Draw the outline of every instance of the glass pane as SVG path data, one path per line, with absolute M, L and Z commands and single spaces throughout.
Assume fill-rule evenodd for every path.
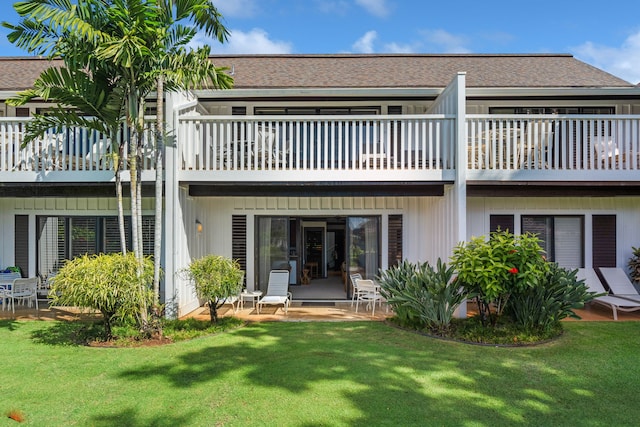
M 544 216 L 522 216 L 522 232 L 523 234 L 528 232 L 536 235 L 540 240 L 540 245 L 546 253 L 547 260 L 554 261 L 553 246 L 553 218 Z
M 372 279 L 378 274 L 380 254 L 379 247 L 379 224 L 380 222 L 378 217 L 348 217 L 348 239 L 349 243 L 348 260 L 348 265 L 349 275 L 358 272 L 365 278 Z
M 78 218 L 70 218 L 71 230 L 70 259 L 72 259 L 79 255 L 90 254 L 96 254 L 96 218 L 91 217 L 87 218 L 78 217 Z
M 288 241 L 289 219 L 285 217 L 259 217 L 257 220 L 257 242 L 258 246 L 257 279 L 257 289 L 266 291 L 270 271 L 274 269 L 289 269 L 289 258 Z
M 65 219 L 62 217 L 38 217 L 38 239 L 37 243 L 38 257 L 38 269 L 37 273 L 44 281 L 50 276 L 55 274 L 62 265 L 65 258 L 65 239 L 66 233 L 65 228 Z
M 583 262 L 583 232 L 582 217 L 556 217 L 554 221 L 555 234 L 554 237 L 555 262 L 562 267 L 572 269 L 584 267 Z

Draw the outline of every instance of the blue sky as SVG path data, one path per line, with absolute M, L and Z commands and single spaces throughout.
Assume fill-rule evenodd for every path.
M 224 23 L 231 32 L 230 41 L 224 45 L 201 38 L 199 43 L 211 43 L 214 53 L 452 53 L 570 53 L 580 59 L 633 83 L 640 83 L 640 16 L 637 0 L 610 0 L 605 2 L 590 0 L 537 0 L 533 2 L 521 2 L 510 0 L 483 1 L 479 0 L 436 1 L 422 0 L 213 0 L 224 16 Z M 17 18 L 12 8 L 13 0 L 0 0 L 0 12 L 4 20 L 15 22 Z M 7 43 L 3 28 L 0 37 L 0 56 L 25 55 Z

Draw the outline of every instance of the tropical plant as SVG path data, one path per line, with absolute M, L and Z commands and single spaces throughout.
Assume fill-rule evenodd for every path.
M 122 158 L 124 145 L 129 144 L 129 166 L 131 173 L 131 194 L 132 246 L 137 257 L 142 263 L 141 169 L 144 140 L 144 115 L 147 97 L 156 89 L 158 102 L 156 136 L 160 138 L 156 148 L 156 221 L 154 257 L 155 271 L 153 285 L 156 305 L 159 299 L 162 187 L 162 158 L 164 131 L 162 108 L 162 97 L 165 90 L 174 91 L 209 84 L 217 88 L 231 88 L 232 78 L 209 60 L 209 46 L 193 50 L 185 48 L 199 29 L 223 42 L 229 34 L 220 21 L 221 15 L 209 0 L 88 0 L 75 4 L 69 1 L 51 0 L 30 0 L 14 4 L 22 20 L 18 25 L 3 23 L 10 30 L 9 39 L 16 45 L 36 54 L 54 58 L 62 58 L 69 74 L 78 75 L 94 85 L 113 85 L 113 92 L 101 92 L 93 99 L 54 96 L 60 92 L 51 93 L 50 86 L 64 93 L 68 80 L 49 81 L 41 78 L 43 85 L 37 90 L 23 96 L 23 103 L 38 96 L 64 105 L 45 117 L 38 117 L 29 124 L 28 134 L 35 138 L 47 129 L 59 125 L 88 126 L 94 121 L 79 122 L 77 116 L 71 121 L 65 107 L 71 106 L 79 110 L 79 117 L 89 114 L 97 102 L 107 99 L 114 100 L 119 114 L 115 117 L 132 129 L 131 138 L 120 145 L 118 152 Z M 124 222 L 121 215 L 121 238 L 124 242 Z M 113 127 L 110 122 L 105 126 L 113 137 Z M 55 74 L 57 70 L 53 68 L 46 71 Z M 119 176 L 116 166 L 116 183 Z
M 157 301 L 159 297 L 159 287 L 162 229 L 162 184 L 163 174 L 162 170 L 165 133 L 163 102 L 165 89 L 169 91 L 185 90 L 191 87 L 202 86 L 209 83 L 214 87 L 223 89 L 232 87 L 233 78 L 224 73 L 224 69 L 215 67 L 209 59 L 210 50 L 209 46 L 186 50 L 188 45 L 199 31 L 208 36 L 213 36 L 221 43 L 226 41 L 229 33 L 221 22 L 221 15 L 210 0 L 160 0 L 150 12 L 155 13 L 154 19 L 160 24 L 157 30 L 160 35 L 149 58 L 156 81 L 156 122 L 155 135 L 156 143 L 155 160 L 156 170 L 154 254 L 155 265 L 153 286 Z M 184 21 L 189 21 L 192 25 L 185 25 Z
M 629 258 L 628 265 L 631 277 L 634 282 L 640 282 L 640 247 L 636 248 L 637 247 L 632 247 L 633 252 L 631 257 Z
M 556 263 L 549 263 L 549 269 L 535 285 L 515 289 L 512 293 L 505 314 L 509 315 L 515 323 L 529 333 L 545 333 L 558 326 L 559 322 L 566 317 L 581 318 L 574 313 L 574 309 L 583 307 L 585 303 L 593 299 L 596 294 L 589 291 L 583 280 L 577 280 L 577 270 L 568 270 L 561 267 Z
M 468 242 L 459 244 L 454 250 L 451 262 L 457 273 L 461 284 L 468 294 L 476 295 L 479 312 L 483 325 L 487 321 L 494 325 L 506 306 L 512 293 L 526 287 L 536 286 L 541 279 L 547 272 L 549 268 L 544 256 L 544 252 L 539 243 L 539 239 L 531 233 L 515 236 L 507 231 L 498 231 L 490 234 L 490 238 L 480 237 L 474 238 Z
M 399 321 L 405 319 L 411 323 L 417 320 L 419 324 L 438 334 L 446 334 L 450 327 L 455 310 L 468 296 L 453 277 L 454 273 L 453 267 L 449 267 L 438 258 L 435 270 L 428 262 L 420 264 L 413 264 L 405 260 L 402 264 L 395 266 L 380 274 L 381 292 L 396 311 L 399 307 L 403 313 Z M 405 282 L 400 284 L 399 280 Z
M 193 260 L 186 269 L 183 270 L 195 289 L 197 297 L 206 301 L 209 308 L 211 323 L 217 323 L 218 319 L 218 310 L 225 302 L 229 298 L 237 297 L 241 291 L 244 274 L 237 261 L 229 258 L 217 255 L 207 255 L 201 258 Z
M 112 339 L 112 323 L 117 320 L 135 320 L 140 325 L 141 307 L 145 307 L 151 302 L 153 295 L 148 286 L 146 292 L 140 294 L 138 283 L 150 284 L 153 277 L 153 262 L 148 258 L 143 259 L 143 268 L 140 273 L 138 261 L 132 253 L 122 254 L 82 255 L 66 262 L 58 272 L 51 288 L 52 305 L 73 306 L 99 310 L 103 317 L 106 339 Z
M 416 274 L 416 265 L 406 260 L 385 270 L 379 270 L 378 281 L 381 287 L 380 292 L 394 312 L 398 320 L 402 325 L 411 326 L 418 324 L 419 322 L 415 312 L 401 300 L 394 299 L 403 293 L 407 287 L 411 279 Z

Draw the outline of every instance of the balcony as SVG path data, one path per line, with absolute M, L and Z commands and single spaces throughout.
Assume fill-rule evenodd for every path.
M 82 128 L 64 128 L 58 131 L 53 129 L 43 136 L 23 146 L 23 135 L 28 119 L 0 118 L 0 182 L 18 182 L 22 183 L 35 182 L 108 182 L 114 179 L 111 139 L 95 131 Z M 154 167 L 153 146 L 154 142 L 151 119 L 149 120 L 145 140 L 146 144 L 143 150 L 143 179 L 153 179 L 151 171 Z M 129 163 L 124 161 L 123 180 L 128 180 Z M 119 139 L 128 140 L 127 132 L 123 131 L 119 136 Z
M 262 181 L 297 182 L 343 181 L 441 181 L 454 179 L 454 147 L 452 143 L 454 132 L 455 117 L 442 115 L 388 116 L 188 116 L 179 118 L 178 149 L 179 180 L 184 181 L 218 181 L 239 182 Z
M 455 180 L 456 148 L 455 115 L 430 114 L 426 115 L 376 116 L 183 116 L 178 118 L 176 153 L 177 180 L 184 182 L 293 182 L 451 182 Z M 640 116 L 614 115 L 572 116 L 546 115 L 468 115 L 466 119 L 467 168 L 466 179 L 472 181 L 565 181 L 640 182 Z M 23 133 L 28 119 L 0 118 L 0 182 L 9 183 L 47 182 L 109 182 L 114 179 L 110 140 L 103 135 L 84 129 L 63 129 L 59 132 L 51 132 L 23 147 Z M 154 180 L 153 134 L 150 130 L 146 134 L 143 161 L 143 180 Z M 128 165 L 125 161 L 123 180 L 128 180 Z M 123 133 L 118 139 L 129 137 Z
M 496 115 L 467 115 L 467 176 L 468 180 L 529 181 L 640 181 L 640 116 L 604 115 L 581 116 L 535 115 L 518 116 Z

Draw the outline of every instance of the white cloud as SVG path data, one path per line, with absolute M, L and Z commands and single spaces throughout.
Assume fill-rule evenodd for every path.
M 391 42 L 393 43 L 388 43 L 384 45 L 384 53 L 412 53 L 417 52 L 420 50 L 418 45 L 402 44 Z
M 356 0 L 356 3 L 365 9 L 366 11 L 375 16 L 384 18 L 389 15 L 389 9 L 387 3 L 386 5 L 386 0 Z
M 467 41 L 467 37 L 452 34 L 442 29 L 436 30 L 424 30 L 420 32 L 423 36 L 426 42 L 430 44 L 433 48 L 433 50 L 438 50 L 444 53 L 468 53 L 472 51 L 466 47 Z
M 575 56 L 581 60 L 591 64 L 623 79 L 632 83 L 636 84 L 640 82 L 640 30 L 636 33 L 631 35 L 618 47 L 613 47 L 595 44 L 591 42 L 587 42 L 571 49 Z
M 333 15 L 346 16 L 351 5 L 345 0 L 336 0 L 332 1 L 322 0 L 315 0 L 316 7 L 320 12 Z
M 377 37 L 376 31 L 369 31 L 366 33 L 351 46 L 355 52 L 362 53 L 374 53 L 373 43 Z
M 259 9 L 255 0 L 215 0 L 214 5 L 223 16 L 225 18 L 231 17 L 238 18 L 248 18 L 256 16 Z
M 248 32 L 244 32 L 239 30 L 231 30 L 228 42 L 221 45 L 217 40 L 200 34 L 196 36 L 191 44 L 194 46 L 210 45 L 212 54 L 287 54 L 292 52 L 292 45 L 290 42 L 271 40 L 267 32 L 258 28 L 254 28 Z

